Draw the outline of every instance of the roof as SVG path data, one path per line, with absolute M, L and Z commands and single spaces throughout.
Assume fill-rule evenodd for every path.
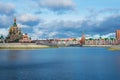
M 16 20 L 16 18 L 14 18 L 14 22 L 13 26 L 17 27 Z
M 17 25 L 18 24 L 14 23 L 13 26 L 17 27 Z

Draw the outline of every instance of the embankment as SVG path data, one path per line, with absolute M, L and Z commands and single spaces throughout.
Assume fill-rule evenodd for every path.
M 50 46 L 44 45 L 37 45 L 34 43 L 0 43 L 0 49 L 3 49 L 1 50 L 6 49 L 13 49 L 11 50 L 16 49 L 37 49 L 46 48 L 50 48 Z
M 109 50 L 120 50 L 120 45 L 114 45 L 110 47 Z
M 113 45 L 83 45 L 83 47 L 111 47 Z

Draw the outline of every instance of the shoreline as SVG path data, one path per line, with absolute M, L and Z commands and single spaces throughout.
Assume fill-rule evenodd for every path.
M 41 45 L 37 45 L 34 43 L 0 43 L 0 50 L 35 50 L 40 49 L 53 48 L 57 48 L 61 46 L 55 46 Z M 80 47 L 106 47 L 110 50 L 120 50 L 120 45 L 83 45 Z M 73 46 L 76 47 L 78 46 Z M 65 47 L 66 47 L 66 46 L 65 45 Z
M 41 49 L 49 48 L 53 48 L 54 46 L 41 45 L 37 45 L 34 43 L 0 43 L 0 50 L 28 50 Z
M 111 47 L 113 45 L 84 45 L 81 47 Z
M 120 51 L 120 45 L 113 45 L 115 46 L 111 46 L 109 49 L 109 50 L 116 51 Z

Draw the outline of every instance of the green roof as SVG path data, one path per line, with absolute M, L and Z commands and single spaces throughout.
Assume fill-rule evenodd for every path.
M 16 22 L 15 24 L 14 22 L 13 26 L 17 26 Z

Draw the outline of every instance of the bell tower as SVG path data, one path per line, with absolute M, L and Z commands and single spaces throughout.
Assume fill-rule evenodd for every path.
M 85 37 L 84 33 L 82 33 L 82 37 L 80 41 L 81 44 L 85 44 Z

